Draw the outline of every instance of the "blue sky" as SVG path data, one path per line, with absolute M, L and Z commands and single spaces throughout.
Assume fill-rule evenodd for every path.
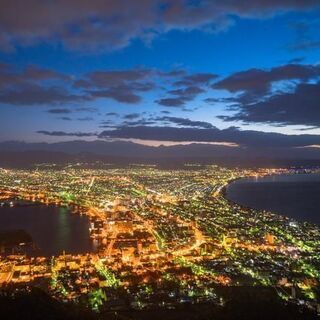
M 120 7 L 106 4 L 100 11 L 99 0 L 87 3 L 77 17 L 71 9 L 77 9 L 77 2 L 71 1 L 59 26 L 53 21 L 64 8 L 64 2 L 57 1 L 56 7 L 46 8 L 48 25 L 42 26 L 42 21 L 36 14 L 43 7 L 25 7 L 26 13 L 20 25 L 16 22 L 24 10 L 18 11 L 16 0 L 9 3 L 0 16 L 0 60 L 3 65 L 1 69 L 0 120 L 0 140 L 46 141 L 50 142 L 74 139 L 73 135 L 53 134 L 79 132 L 98 134 L 105 129 L 112 130 L 124 127 L 157 126 L 186 127 L 200 130 L 209 125 L 195 123 L 200 120 L 220 129 L 236 126 L 241 130 L 252 130 L 296 134 L 307 133 L 320 134 L 320 119 L 314 120 L 319 114 L 315 107 L 318 97 L 316 92 L 320 77 L 320 39 L 318 31 L 320 26 L 320 9 L 316 1 L 306 1 L 304 5 L 289 0 L 267 5 L 257 3 L 256 8 L 237 6 L 237 1 L 229 1 L 232 5 L 220 8 L 217 4 L 213 7 L 205 1 L 196 1 L 196 6 L 189 1 L 179 0 L 180 6 L 160 13 L 155 9 L 165 5 L 156 0 L 153 7 L 146 6 L 146 13 L 130 14 L 130 10 L 143 10 L 133 1 L 120 1 Z M 176 84 L 198 74 L 210 74 L 209 80 Z M 242 86 L 253 73 L 252 69 L 261 70 L 257 75 L 257 83 L 264 82 L 257 88 L 254 82 Z M 32 90 L 44 97 L 40 100 L 28 97 Z M 114 17 L 121 15 L 128 4 L 128 14 L 114 22 Z M 131 79 L 132 71 L 138 71 L 144 74 L 137 78 Z M 94 18 L 85 15 L 91 5 Z M 122 72 L 120 81 L 114 78 L 114 72 Z M 289 102 L 299 100 L 303 106 L 294 106 Z M 99 80 L 93 79 L 93 73 L 100 73 Z M 181 73 L 173 77 L 167 74 L 174 71 Z M 123 97 L 129 89 L 134 96 Z M 57 73 L 44 76 L 43 70 Z M 211 10 L 217 10 L 217 5 L 222 13 L 218 15 Z M 175 98 L 164 104 L 162 99 Z M 30 66 L 34 69 L 31 73 L 26 72 Z M 78 85 L 80 80 L 86 80 L 85 84 Z M 204 11 L 198 12 L 198 7 L 203 6 Z M 109 81 L 103 80 L 104 72 Z M 280 106 L 274 106 L 279 99 Z M 54 93 L 47 94 L 52 88 Z

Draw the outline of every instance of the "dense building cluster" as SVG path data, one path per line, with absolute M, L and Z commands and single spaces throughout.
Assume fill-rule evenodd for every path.
M 133 166 L 129 168 L 85 169 L 71 165 L 59 170 L 54 167 L 47 167 L 35 170 L 10 170 L 0 169 L 0 205 L 14 205 L 16 201 L 24 200 L 64 206 L 68 206 L 74 214 L 86 214 L 90 220 L 90 234 L 96 246 L 96 251 L 78 255 L 72 255 L 65 251 L 56 257 L 43 257 L 12 253 L 10 248 L 1 246 L 0 275 L 0 286 L 27 284 L 45 289 L 53 296 L 63 301 L 74 301 L 86 304 L 96 310 L 103 308 L 115 309 L 129 306 L 138 309 L 155 306 L 174 307 L 177 303 L 211 301 L 218 304 L 224 303 L 216 289 L 222 286 L 258 286 L 273 287 L 283 300 L 306 304 L 311 308 L 316 308 L 319 298 L 320 266 L 320 228 L 315 225 L 299 222 L 272 213 L 243 207 L 224 198 L 224 190 L 228 183 L 238 178 L 283 173 L 289 170 L 253 169 L 229 169 L 216 166 L 186 166 L 179 170 L 163 170 L 150 166 Z

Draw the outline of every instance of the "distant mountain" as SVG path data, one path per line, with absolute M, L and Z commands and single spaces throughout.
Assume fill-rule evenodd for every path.
M 192 156 L 200 157 L 204 157 L 217 155 L 228 156 L 239 153 L 238 148 L 205 144 L 176 145 L 172 146 L 162 146 L 156 147 L 148 146 L 131 142 L 117 141 L 109 142 L 97 140 L 88 142 L 89 141 L 76 140 L 78 141 L 73 141 L 53 143 L 29 143 L 12 141 L 0 143 L 0 151 L 5 152 L 45 151 L 50 152 L 60 152 L 68 154 L 75 154 L 88 153 L 98 155 L 106 155 L 133 158 L 146 158 L 171 157 L 188 157 Z
M 4 142 L 0 143 L 0 165 L 5 166 L 21 166 L 44 162 L 55 163 L 64 163 L 74 161 L 99 161 L 117 164 L 127 164 L 131 162 L 152 163 L 157 163 L 167 165 L 173 165 L 188 162 L 215 163 L 230 165 L 257 165 L 270 166 L 277 165 L 281 166 L 286 165 L 309 165 L 316 166 L 320 165 L 320 148 L 256 148 L 234 147 L 220 145 L 200 144 L 196 144 L 152 147 L 131 142 L 119 141 L 110 142 L 97 140 L 88 142 L 88 141 L 77 140 L 73 141 L 53 143 L 29 143 L 14 141 Z

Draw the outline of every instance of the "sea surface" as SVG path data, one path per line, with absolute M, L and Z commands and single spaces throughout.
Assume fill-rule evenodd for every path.
M 299 221 L 304 221 L 314 223 L 320 225 L 320 174 L 295 174 L 293 175 L 275 175 L 259 178 L 246 178 L 234 181 L 227 187 L 226 194 L 227 198 L 237 203 L 257 209 L 267 210 L 287 216 Z
M 51 205 L 48 206 L 40 204 L 38 205 L 7 207 L 0 207 L 0 230 L 13 230 L 22 229 L 29 233 L 32 237 L 41 254 L 48 256 L 61 254 L 65 250 L 66 253 L 84 253 L 93 251 L 93 245 L 89 235 L 89 221 L 87 217 L 72 213 L 68 208 Z

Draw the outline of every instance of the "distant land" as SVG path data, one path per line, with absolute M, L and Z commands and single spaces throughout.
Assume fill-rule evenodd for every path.
M 116 164 L 143 163 L 152 163 L 173 166 L 188 162 L 205 164 L 210 163 L 214 163 L 226 165 L 278 167 L 285 166 L 320 166 L 320 148 L 296 148 L 250 147 L 234 147 L 218 145 L 194 143 L 187 145 L 162 146 L 154 147 L 126 141 L 87 141 L 78 140 L 74 141 L 51 143 L 29 143 L 16 141 L 0 142 L 0 165 L 7 167 L 23 167 L 32 165 L 36 163 L 55 163 L 60 164 L 77 161 L 86 162 L 91 162 L 100 161 L 106 163 Z

